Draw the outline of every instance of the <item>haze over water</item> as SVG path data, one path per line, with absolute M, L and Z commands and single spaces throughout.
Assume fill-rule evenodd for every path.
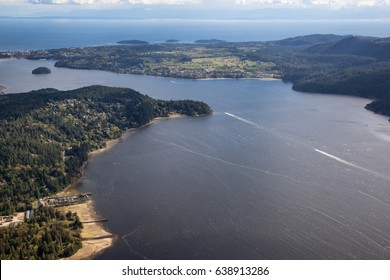
M 70 47 L 83 47 L 95 45 L 111 45 L 121 40 L 132 39 L 146 40 L 151 43 L 162 43 L 169 39 L 176 39 L 188 44 L 200 39 L 220 39 L 234 42 L 279 40 L 291 37 L 312 34 L 360 35 L 384 37 L 389 36 L 389 19 L 369 20 L 246 20 L 182 20 L 178 19 L 148 20 L 114 20 L 46 19 L 0 18 L 0 51 L 15 50 L 31 50 Z
M 92 192 L 99 214 L 108 219 L 107 228 L 120 237 L 114 245 L 97 259 L 347 259 L 390 259 L 390 181 L 388 169 L 390 163 L 387 155 L 390 136 L 390 128 L 387 119 L 362 109 L 369 100 L 357 98 L 327 95 L 298 93 L 291 90 L 291 85 L 278 81 L 238 80 L 195 81 L 112 74 L 107 72 L 59 69 L 53 67 L 53 61 L 0 61 L 1 83 L 7 85 L 9 93 L 47 87 L 67 89 L 94 84 L 114 85 L 130 87 L 156 98 L 173 99 L 193 99 L 205 101 L 214 109 L 214 115 L 208 117 L 182 118 L 160 121 L 130 134 L 111 150 L 95 158 L 87 167 L 85 178 L 78 188 L 82 192 Z M 36 66 L 50 66 L 52 75 L 35 77 L 30 74 Z

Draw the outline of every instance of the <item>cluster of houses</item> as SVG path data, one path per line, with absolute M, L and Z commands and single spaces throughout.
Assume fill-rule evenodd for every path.
M 85 193 L 83 194 L 79 194 L 72 196 L 55 197 L 51 197 L 39 200 L 39 204 L 44 206 L 59 207 L 72 205 L 79 204 L 83 203 L 89 200 L 91 195 L 90 193 Z M 23 222 L 23 213 L 21 213 L 21 216 L 0 216 L 0 226 L 9 226 L 11 227 Z M 30 221 L 34 216 L 34 209 L 28 210 L 24 212 L 24 221 Z
M 80 204 L 85 202 L 90 199 L 89 198 L 91 194 L 90 193 L 87 193 L 83 194 L 78 194 L 73 196 L 57 197 L 51 197 L 47 198 L 44 202 L 45 206 L 59 207 L 72 205 L 76 204 Z

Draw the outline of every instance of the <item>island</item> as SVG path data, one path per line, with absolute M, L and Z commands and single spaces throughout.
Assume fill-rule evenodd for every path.
M 170 39 L 165 41 L 167 43 L 177 43 L 180 41 L 175 39 L 174 39 Z
M 134 45 L 148 45 L 149 43 L 150 42 L 139 40 L 121 40 L 123 41 L 118 41 L 117 44 L 121 44 Z
M 221 40 L 199 40 L 193 44 L 177 43 L 173 44 L 127 45 L 95 47 L 0 53 L 0 57 L 5 56 L 30 59 L 52 59 L 57 60 L 55 66 L 76 69 L 93 69 L 132 74 L 191 79 L 243 78 L 266 79 L 281 79 L 286 82 L 292 83 L 294 90 L 312 93 L 325 93 L 357 96 L 374 99 L 374 103 L 365 108 L 381 114 L 390 115 L 390 78 L 390 38 L 324 34 L 314 34 L 280 40 L 263 42 L 225 42 Z
M 11 227 L 7 221 L 0 230 L 0 255 L 0 259 L 50 259 L 67 258 L 78 252 L 85 242 L 90 244 L 100 238 L 108 246 L 114 236 L 102 230 L 96 224 L 94 230 L 99 236 L 88 236 L 88 232 L 83 234 L 83 229 L 99 217 L 94 217 L 91 203 L 88 199 L 88 194 L 72 196 L 63 191 L 78 181 L 88 160 L 94 152 L 104 150 L 127 131 L 147 125 L 157 118 L 164 118 L 179 114 L 191 116 L 209 115 L 213 112 L 208 105 L 202 102 L 189 100 L 169 101 L 153 99 L 131 89 L 99 86 L 90 86 L 74 90 L 60 91 L 52 88 L 37 90 L 26 93 L 13 94 L 0 96 L 0 208 L 1 222 L 16 219 Z M 80 203 L 85 206 L 76 206 Z M 93 249 L 90 253 L 96 253 Z
M 223 43 L 227 42 L 225 40 L 213 39 L 200 39 L 202 40 L 197 40 L 193 43 L 200 44 L 214 44 Z
M 38 75 L 45 74 L 50 74 L 51 72 L 51 70 L 49 68 L 45 67 L 39 67 L 35 69 L 32 72 L 32 74 Z

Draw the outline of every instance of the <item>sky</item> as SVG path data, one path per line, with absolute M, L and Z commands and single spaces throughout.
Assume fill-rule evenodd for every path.
M 329 19 L 335 18 L 356 19 L 376 19 L 390 18 L 390 0 L 0 0 L 0 16 L 28 16 L 43 17 L 47 16 L 60 17 L 89 17 L 150 18 L 175 18 L 242 19 L 266 19 L 301 18 L 306 17 L 316 19 L 320 18 Z

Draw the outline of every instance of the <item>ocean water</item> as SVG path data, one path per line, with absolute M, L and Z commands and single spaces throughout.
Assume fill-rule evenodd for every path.
M 54 61 L 0 60 L 0 84 L 7 86 L 6 93 L 14 93 L 49 87 L 71 89 L 94 84 L 129 87 L 155 98 L 168 99 L 193 99 L 205 101 L 215 110 L 212 116 L 196 118 L 183 118 L 161 121 L 133 132 L 112 149 L 96 157 L 87 167 L 84 180 L 76 187 L 82 192 L 91 192 L 99 214 L 108 220 L 106 227 L 119 237 L 114 246 L 95 258 L 100 259 L 390 259 L 390 186 L 388 148 L 390 140 L 390 126 L 387 118 L 366 111 L 363 106 L 371 100 L 350 97 L 293 92 L 290 85 L 279 81 L 241 80 L 217 80 L 199 81 L 116 74 L 102 71 L 74 70 L 54 67 Z M 357 34 L 380 36 L 389 36 L 386 22 L 315 22 L 309 26 L 306 22 L 238 22 L 114 21 L 18 20 L 0 19 L 0 46 L 3 50 L 32 49 L 110 44 L 123 39 L 137 39 L 159 42 L 173 38 L 188 42 L 203 38 L 215 38 L 233 41 L 268 40 L 313 33 Z M 41 76 L 32 75 L 31 70 L 39 66 L 51 67 L 52 74 Z
M 241 80 L 215 80 L 199 81 L 116 74 L 102 71 L 73 70 L 53 67 L 54 61 L 5 60 L 0 62 L 0 73 L 8 73 L 0 77 L 0 83 L 6 83 L 8 92 L 17 92 L 46 87 L 69 89 L 98 83 L 106 85 L 131 87 L 152 97 L 164 99 L 193 99 L 205 101 L 214 109 L 214 115 L 206 117 L 165 120 L 135 131 L 109 151 L 94 158 L 87 167 L 84 180 L 77 187 L 80 192 L 91 192 L 99 214 L 109 221 L 104 225 L 119 237 L 113 246 L 95 258 L 100 259 L 390 259 L 390 184 L 388 149 L 390 138 L 390 126 L 387 119 L 363 109 L 370 100 L 360 98 L 293 92 L 290 85 L 279 81 Z M 30 71 L 38 66 L 46 66 L 52 69 L 52 75 L 35 77 Z
M 384 37 L 390 36 L 389 28 L 390 20 L 333 20 L 329 21 L 281 20 L 87 20 L 45 19 L 8 19 L 2 18 L 0 22 L 0 51 L 15 50 L 45 49 L 67 47 L 83 47 L 88 46 L 114 44 L 118 41 L 128 39 L 146 40 L 152 43 L 160 43 L 170 39 L 175 39 L 189 43 L 199 39 L 221 39 L 229 41 L 263 41 L 283 39 L 289 37 L 311 34 L 336 34 L 340 35 L 353 34 Z

